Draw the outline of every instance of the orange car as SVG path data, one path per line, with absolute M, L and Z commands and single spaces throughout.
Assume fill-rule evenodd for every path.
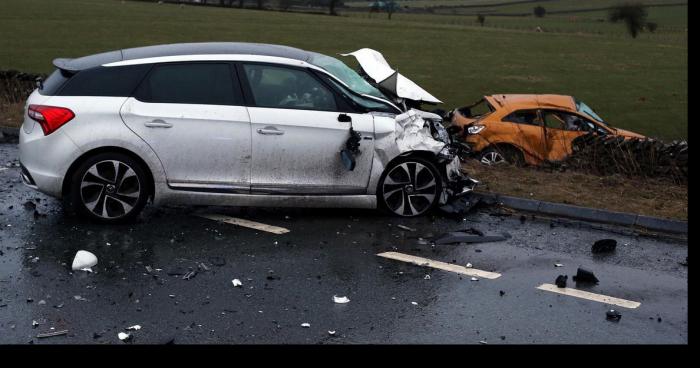
M 464 138 L 473 151 L 477 153 L 482 163 L 489 164 L 499 163 L 505 161 L 520 165 L 525 163 L 536 165 L 546 162 L 563 161 L 572 151 L 572 142 L 575 138 L 588 133 L 623 136 L 627 138 L 644 138 L 644 136 L 625 130 L 612 127 L 606 123 L 587 105 L 570 96 L 558 95 L 538 95 L 500 94 L 485 97 L 475 104 L 453 110 L 450 118 L 452 125 L 460 127 Z

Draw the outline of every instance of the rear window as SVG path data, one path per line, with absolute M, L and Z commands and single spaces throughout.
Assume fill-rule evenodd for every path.
M 65 71 L 58 69 L 56 69 L 47 79 L 43 81 L 43 85 L 42 88 L 39 88 L 39 92 L 43 95 L 47 96 L 51 96 L 55 95 L 58 90 L 68 81 L 71 76 L 71 74 Z
M 223 105 L 243 105 L 242 93 L 235 77 L 232 73 L 232 67 L 227 63 L 191 63 L 187 64 L 168 64 L 156 65 L 148 76 L 139 87 L 135 97 L 143 102 L 162 103 L 198 104 Z
M 150 65 L 139 65 L 115 67 L 98 67 L 84 70 L 75 74 L 56 94 L 60 96 L 94 96 L 117 97 L 125 97 L 130 96 L 138 84 L 150 67 Z

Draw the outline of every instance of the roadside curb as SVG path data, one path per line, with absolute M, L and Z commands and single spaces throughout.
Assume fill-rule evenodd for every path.
M 627 226 L 644 228 L 649 230 L 683 234 L 688 234 L 688 225 L 687 221 L 672 220 L 661 218 L 621 212 L 610 211 L 592 208 L 536 200 L 502 195 L 495 193 L 472 193 L 484 202 L 490 204 L 499 204 L 517 210 L 537 213 L 545 215 L 558 216 L 593 222 Z

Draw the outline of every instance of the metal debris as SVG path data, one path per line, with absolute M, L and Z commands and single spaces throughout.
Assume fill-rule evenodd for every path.
M 45 338 L 57 336 L 66 335 L 68 332 L 68 330 L 58 330 L 60 331 L 55 331 L 37 334 L 36 338 Z
M 398 228 L 408 231 L 413 232 L 417 231 L 416 230 L 416 229 L 408 227 L 408 226 L 401 225 L 397 225 Z
M 184 280 L 189 280 L 195 277 L 198 271 L 192 270 L 188 272 L 181 278 Z

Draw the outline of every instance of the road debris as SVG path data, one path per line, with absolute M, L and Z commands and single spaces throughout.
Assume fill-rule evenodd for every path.
M 336 333 L 337 332 L 333 330 L 329 330 L 328 333 L 329 335 L 334 336 Z
M 122 332 L 119 332 L 118 335 L 117 335 L 120 340 L 124 342 L 128 342 L 132 340 L 133 338 L 133 336 L 131 334 Z
M 611 309 L 606 312 L 606 319 L 610 321 L 619 322 L 622 316 L 620 312 L 616 310 L 612 309 Z
M 597 241 L 592 245 L 591 252 L 595 254 L 606 253 L 614 252 L 617 245 L 617 241 L 613 239 L 602 239 Z
M 448 244 L 463 243 L 475 243 L 494 242 L 503 241 L 512 237 L 508 234 L 504 233 L 501 235 L 481 235 L 472 233 L 468 230 L 466 231 L 450 232 L 435 238 L 433 241 L 436 245 Z
M 241 281 L 238 279 L 233 279 L 232 281 L 232 285 L 235 287 L 241 287 L 243 285 Z
M 97 265 L 98 261 L 97 257 L 93 253 L 83 250 L 79 250 L 76 254 L 73 261 L 72 266 L 72 271 L 79 271 L 77 270 L 92 272 L 91 268 Z
M 475 277 L 471 277 L 471 281 L 479 281 L 479 279 Z
M 192 270 L 188 272 L 182 277 L 182 280 L 189 280 L 193 278 L 197 275 L 197 271 L 196 270 Z
M 424 280 L 430 280 L 431 279 L 430 275 L 425 275 L 424 278 Z
M 554 266 L 557 267 L 563 267 L 564 265 L 560 263 L 555 263 Z
M 413 301 L 412 300 L 411 304 L 416 306 L 419 304 L 417 302 Z
M 302 323 L 301 326 L 303 328 L 310 328 L 311 324 L 310 326 L 310 323 Z
M 334 295 L 333 298 L 334 303 L 339 304 L 345 304 L 350 302 L 350 299 L 345 296 L 339 297 Z
M 39 324 L 36 320 L 33 320 L 32 323 L 32 327 L 35 328 L 40 325 Z
M 60 330 L 58 331 L 54 331 L 37 334 L 36 338 L 45 338 L 57 336 L 66 335 L 68 332 L 68 330 Z
M 141 329 L 141 326 L 139 325 L 132 325 L 134 326 L 130 326 L 125 329 L 127 330 L 131 330 L 136 331 Z
M 568 276 L 566 275 L 560 275 L 556 278 L 555 283 L 556 286 L 560 288 L 566 288 Z
M 398 228 L 408 231 L 413 232 L 417 231 L 416 230 L 416 229 L 408 227 L 408 226 L 401 225 L 397 225 Z
M 582 268 L 579 267 L 577 270 L 577 274 L 572 277 L 573 280 L 577 283 L 592 283 L 597 284 L 600 282 L 599 281 L 594 274 L 594 273 L 586 269 Z

